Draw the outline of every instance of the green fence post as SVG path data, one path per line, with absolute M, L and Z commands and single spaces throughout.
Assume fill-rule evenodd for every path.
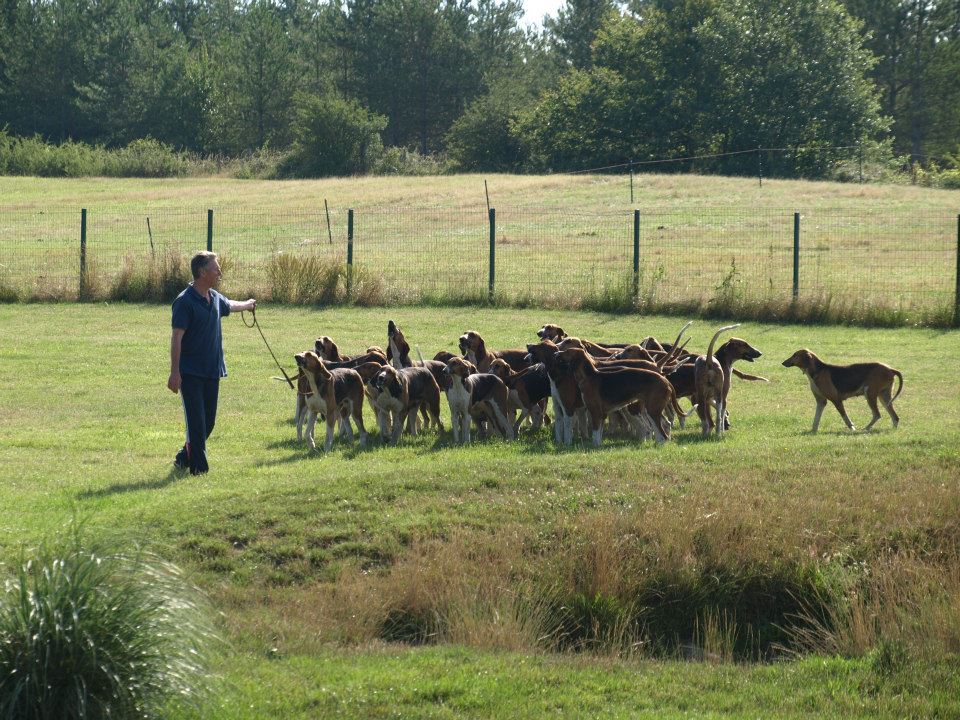
M 213 248 L 213 210 L 208 208 L 207 215 L 207 250 L 212 252 Z
M 495 281 L 495 257 L 496 235 L 496 213 L 495 208 L 490 208 L 488 212 L 489 218 L 489 269 L 488 292 L 488 299 L 491 303 L 494 297 Z
M 639 294 L 639 265 L 640 243 L 640 211 L 635 208 L 633 222 L 633 302 L 636 307 Z
M 82 207 L 81 212 L 80 243 L 80 271 L 78 295 L 80 299 L 84 298 L 86 290 L 86 255 L 87 233 L 87 210 Z
M 353 257 L 354 231 L 354 209 L 348 209 L 347 238 L 347 296 L 349 300 L 352 293 Z
M 795 211 L 794 215 L 793 260 L 793 285 L 792 296 L 794 301 L 798 301 L 799 285 L 800 240 L 800 213 Z

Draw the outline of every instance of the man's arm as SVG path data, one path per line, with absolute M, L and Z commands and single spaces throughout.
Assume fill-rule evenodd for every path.
M 168 388 L 175 393 L 179 392 L 181 385 L 181 377 L 179 369 L 179 364 L 181 352 L 182 340 L 185 330 L 180 328 L 173 328 L 172 332 L 170 349 L 171 363 L 171 369 L 168 381 Z
M 256 300 L 252 298 L 245 301 L 240 301 L 228 300 L 228 302 L 231 312 L 254 311 L 256 306 Z

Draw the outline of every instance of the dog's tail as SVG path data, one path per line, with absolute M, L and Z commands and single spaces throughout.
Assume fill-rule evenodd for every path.
M 416 345 L 415 348 L 419 359 L 420 365 L 421 366 L 425 366 L 425 362 L 419 347 L 419 345 Z
M 895 369 L 891 372 L 898 378 L 899 384 L 897 392 L 893 396 L 890 401 L 891 403 L 898 398 L 903 388 L 903 377 L 901 372 Z
M 671 348 L 670 352 L 665 354 L 657 364 L 661 369 L 670 362 L 682 352 L 684 346 L 680 346 L 680 341 L 687 328 L 691 325 L 693 321 L 688 321 L 681 329 Z
M 760 376 L 747 374 L 735 368 L 732 368 L 732 373 L 738 377 L 743 380 L 751 381 L 755 381 L 770 382 L 769 379 Z
M 706 357 L 709 364 L 712 361 L 715 342 L 721 333 L 734 329 L 741 325 L 738 323 L 732 325 L 724 326 L 718 329 L 712 339 L 711 339 Z

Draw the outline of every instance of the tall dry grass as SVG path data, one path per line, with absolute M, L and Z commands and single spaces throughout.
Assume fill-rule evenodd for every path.
M 395 563 L 381 570 L 355 567 L 344 570 L 335 581 L 305 588 L 279 590 L 266 605 L 245 608 L 238 616 L 245 632 L 281 634 L 299 652 L 329 642 L 360 645 L 385 641 L 415 644 L 450 642 L 486 649 L 583 652 L 620 657 L 669 657 L 711 662 L 753 661 L 814 652 L 848 656 L 912 654 L 939 657 L 960 651 L 960 559 L 956 552 L 878 551 L 876 555 L 856 562 L 842 554 L 823 554 L 796 544 L 793 524 L 774 529 L 762 521 L 651 510 L 630 516 L 610 511 L 582 514 L 545 537 L 529 528 L 511 527 L 492 532 L 461 532 L 451 537 L 417 539 Z

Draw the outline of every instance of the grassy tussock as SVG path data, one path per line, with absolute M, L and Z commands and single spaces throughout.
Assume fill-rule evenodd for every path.
M 109 300 L 135 302 L 170 302 L 179 294 L 190 280 L 190 259 L 178 250 L 170 249 L 158 256 L 152 256 L 145 260 L 133 255 L 127 255 L 119 272 L 112 280 L 106 293 Z M 102 292 L 85 299 L 96 299 L 104 293 Z
M 207 620 L 205 603 L 176 567 L 145 551 L 132 553 L 85 544 L 75 527 L 67 540 L 24 553 L 0 595 L 0 717 L 26 720 L 53 718 L 150 717 L 173 704 L 195 701 L 205 694 L 206 649 L 215 636 Z

